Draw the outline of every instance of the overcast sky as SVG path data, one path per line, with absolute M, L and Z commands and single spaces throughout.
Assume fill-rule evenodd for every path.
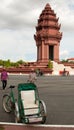
M 37 51 L 36 44 L 34 38 L 34 34 L 36 33 L 35 26 L 37 25 L 37 21 L 39 17 L 39 16 L 47 3 L 49 3 L 51 7 L 59 18 L 59 25 L 61 22 L 61 30 L 59 31 L 63 32 L 63 36 L 61 41 L 60 44 L 60 59 L 64 59 L 72 57 L 74 57 L 74 0 L 0 0 L 0 59 L 6 60 L 10 59 L 12 61 L 17 61 L 21 59 L 25 61 L 36 61 Z

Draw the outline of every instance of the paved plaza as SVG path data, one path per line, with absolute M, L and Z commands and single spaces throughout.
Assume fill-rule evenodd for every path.
M 43 76 L 41 77 L 37 77 L 37 81 L 35 82 L 38 88 L 39 94 L 40 95 L 40 99 L 41 99 L 45 102 L 47 110 L 47 117 L 46 124 L 65 125 L 74 125 L 74 76 L 65 76 L 67 77 L 63 76 Z M 2 98 L 5 93 L 9 93 L 9 91 L 8 87 L 11 85 L 15 85 L 16 87 L 14 90 L 15 96 L 17 99 L 17 87 L 20 82 L 21 83 L 23 83 L 27 81 L 28 79 L 28 75 L 9 75 L 9 78 L 7 88 L 6 90 L 2 90 L 2 86 L 0 81 L 0 122 L 10 122 L 14 123 L 14 115 L 13 113 L 9 113 L 9 114 L 4 111 L 2 107 Z

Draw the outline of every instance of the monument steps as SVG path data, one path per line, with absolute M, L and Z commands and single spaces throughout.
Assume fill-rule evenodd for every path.
M 64 64 L 55 62 L 56 61 L 52 61 L 53 63 L 53 73 L 51 74 L 55 75 L 59 75 L 59 72 L 64 70 L 64 67 L 67 72 L 68 70 L 70 75 L 74 75 L 74 69 L 69 66 L 65 66 Z

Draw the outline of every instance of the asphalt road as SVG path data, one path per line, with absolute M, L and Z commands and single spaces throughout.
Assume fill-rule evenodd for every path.
M 60 76 L 41 76 L 43 77 L 38 77 L 36 83 L 36 84 L 38 88 L 40 99 L 41 99 L 45 102 L 47 110 L 47 117 L 46 124 L 50 124 L 67 125 L 74 125 L 74 76 L 66 76 L 68 77 Z M 2 98 L 5 93 L 9 93 L 9 91 L 8 87 L 11 85 L 15 85 L 16 87 L 14 90 L 15 96 L 17 99 L 17 87 L 20 82 L 21 83 L 23 83 L 27 81 L 28 77 L 29 76 L 21 75 L 9 75 L 9 78 L 7 88 L 6 90 L 2 90 L 2 85 L 0 81 L 0 122 L 10 122 L 14 123 L 14 114 L 12 113 L 9 114 L 5 112 L 2 106 Z

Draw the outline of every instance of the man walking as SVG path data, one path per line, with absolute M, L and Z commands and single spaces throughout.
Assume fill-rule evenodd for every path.
M 30 73 L 28 82 L 32 83 L 36 82 L 34 81 L 37 80 L 36 74 L 34 70 L 31 70 L 31 73 Z

